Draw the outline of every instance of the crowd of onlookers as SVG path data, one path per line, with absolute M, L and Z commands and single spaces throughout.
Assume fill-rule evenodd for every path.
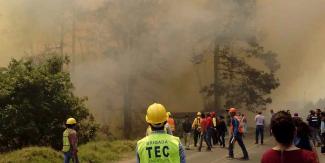
M 316 150 L 320 148 L 322 154 L 325 154 L 325 112 L 318 109 L 316 110 L 311 110 L 306 120 L 300 117 L 298 113 L 291 114 L 290 110 L 275 112 L 271 109 L 270 135 L 274 137 L 277 143 L 275 147 L 265 152 L 262 159 L 262 163 L 274 163 L 272 162 L 287 163 L 295 162 L 304 163 L 318 163 L 318 158 Z M 225 137 L 227 130 L 227 124 L 228 124 L 223 116 L 216 116 L 215 112 L 204 113 L 198 112 L 196 118 L 192 122 L 188 115 L 182 125 L 184 133 L 185 145 L 186 149 L 190 149 L 190 142 L 194 137 L 194 145 L 200 152 L 201 150 L 203 141 L 206 143 L 207 151 L 211 150 L 212 146 L 219 145 L 226 148 Z M 256 113 L 255 120 L 256 128 L 255 132 L 256 144 L 263 144 L 265 128 L 265 118 L 261 111 Z M 236 113 L 236 117 L 239 123 L 242 137 L 244 137 L 247 133 L 247 118 L 244 114 Z
M 275 138 L 277 145 L 273 148 L 269 150 L 263 155 L 261 163 L 271 163 L 275 162 L 286 163 L 292 163 L 296 162 L 303 163 L 318 163 L 319 161 L 316 148 L 321 147 L 321 153 L 324 154 L 325 152 L 325 112 L 321 112 L 318 108 L 317 111 L 311 110 L 306 120 L 306 122 L 296 113 L 292 116 L 289 111 L 280 111 L 276 113 L 273 113 L 271 120 L 271 132 Z

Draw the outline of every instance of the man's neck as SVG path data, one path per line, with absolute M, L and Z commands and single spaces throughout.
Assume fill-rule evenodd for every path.
M 288 146 L 284 146 L 284 145 L 278 143 L 275 147 L 271 148 L 274 150 L 279 151 L 290 151 L 299 150 L 299 148 L 298 148 L 292 144 Z

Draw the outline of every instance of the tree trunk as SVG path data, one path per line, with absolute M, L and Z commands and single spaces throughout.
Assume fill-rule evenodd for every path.
M 219 45 L 216 45 L 214 51 L 214 109 L 216 110 L 218 114 L 222 113 L 222 109 L 220 101 L 220 95 L 218 91 L 218 87 L 220 84 L 219 71 L 220 55 L 220 49 Z

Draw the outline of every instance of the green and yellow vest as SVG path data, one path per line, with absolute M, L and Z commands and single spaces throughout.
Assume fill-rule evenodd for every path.
M 141 163 L 179 163 L 180 161 L 180 155 L 179 151 L 180 139 L 177 137 L 170 135 L 165 132 L 161 133 L 155 133 L 155 132 L 142 139 L 137 142 L 137 150 L 140 160 Z
M 66 152 L 70 151 L 70 147 L 69 136 L 72 131 L 72 129 L 67 128 L 63 133 L 63 147 L 62 151 L 65 152 Z

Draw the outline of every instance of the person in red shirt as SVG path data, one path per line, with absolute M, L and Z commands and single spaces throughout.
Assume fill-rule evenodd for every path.
M 201 115 L 201 125 L 200 123 L 201 129 L 200 144 L 199 143 L 198 151 L 200 152 L 202 147 L 203 139 L 206 142 L 207 146 L 207 151 L 211 151 L 212 146 L 211 145 L 211 140 L 209 144 L 209 141 L 207 140 L 208 124 L 209 122 L 208 121 L 206 117 L 205 119 L 205 115 L 203 112 Z
M 206 117 L 207 125 L 207 131 L 206 135 L 208 143 L 211 145 L 210 147 L 212 147 L 212 140 L 212 136 L 214 132 L 213 121 L 212 115 L 209 113 L 207 113 L 207 119 Z
M 318 163 L 318 159 L 316 154 L 313 152 L 305 150 L 298 148 L 293 145 L 293 141 L 295 132 L 295 128 L 293 120 L 290 114 L 284 111 L 280 111 L 280 112 L 274 114 L 274 115 L 271 120 L 271 131 L 277 143 L 277 145 L 271 149 L 270 149 L 264 153 L 262 159 L 261 158 L 261 163 Z

